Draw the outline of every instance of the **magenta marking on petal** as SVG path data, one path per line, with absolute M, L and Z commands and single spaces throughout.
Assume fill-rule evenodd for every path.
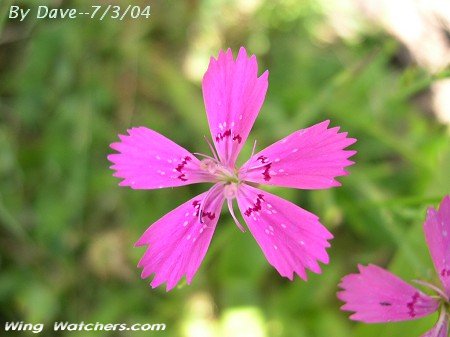
M 226 138 L 231 137 L 232 135 L 231 129 L 227 129 L 222 133 L 219 132 L 216 136 L 215 138 L 216 142 L 218 142 L 222 141 Z M 233 141 L 237 141 L 240 144 L 242 141 L 242 137 L 238 134 L 234 134 L 232 138 Z
M 184 168 L 187 163 L 187 162 L 192 160 L 192 158 L 188 156 L 186 156 L 182 161 L 176 168 L 177 171 L 181 173 L 183 168 Z
M 192 204 L 195 210 L 194 216 L 198 216 L 200 211 L 201 202 L 197 200 L 194 200 Z M 211 220 L 213 220 L 215 217 L 215 213 L 209 212 L 202 212 L 201 218 L 207 217 Z
M 271 164 L 267 164 L 265 167 L 265 168 L 262 174 L 264 178 L 265 181 L 269 181 L 271 178 L 271 177 L 269 173 L 271 166 Z
M 180 164 L 179 163 L 175 169 L 175 170 L 181 173 L 177 178 L 181 180 L 181 181 L 185 181 L 189 180 L 186 178 L 186 176 L 182 171 L 189 161 L 190 161 L 193 159 L 189 156 L 185 156 Z
M 207 212 L 203 212 L 202 215 L 202 219 L 203 217 L 207 217 L 211 220 L 213 220 L 215 217 L 215 213 Z
M 260 155 L 257 159 L 258 162 L 259 160 L 262 164 L 266 164 L 266 163 L 268 164 L 262 167 L 264 167 L 264 171 L 262 173 L 264 180 L 267 181 L 271 180 L 272 176 L 271 178 L 270 172 L 269 174 L 272 165 L 271 161 L 270 163 L 268 157 L 264 156 L 265 155 Z
M 215 138 L 217 142 L 224 140 L 226 138 L 231 136 L 231 129 L 228 129 L 222 133 L 218 133 Z
M 409 313 L 410 317 L 414 318 L 416 315 L 415 310 L 415 306 L 420 296 L 421 295 L 417 292 L 416 291 L 412 297 L 411 303 L 410 301 L 409 303 L 408 301 L 407 306 L 409 310 Z
M 201 205 L 200 201 L 196 200 L 192 202 L 192 204 L 195 209 L 195 213 L 194 216 L 198 216 L 200 209 L 200 205 Z
M 262 164 L 263 162 L 263 164 L 268 162 L 268 158 L 265 156 L 262 155 L 258 157 L 257 160 L 259 160 Z
M 258 194 L 257 197 L 256 201 L 253 206 L 254 207 L 249 207 L 244 213 L 248 218 L 253 212 L 257 212 L 261 210 L 261 200 L 264 201 L 264 195 L 262 194 Z
M 242 142 L 242 137 L 238 134 L 236 135 L 234 135 L 233 139 L 232 137 L 233 141 L 237 140 L 239 144 Z
M 393 304 L 389 302 L 380 302 L 379 304 L 382 306 L 390 306 Z

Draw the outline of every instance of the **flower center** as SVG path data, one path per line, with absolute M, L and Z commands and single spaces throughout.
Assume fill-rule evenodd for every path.
M 232 167 L 224 165 L 218 160 L 217 156 L 214 158 L 205 155 L 201 155 L 206 158 L 200 161 L 200 169 L 214 178 L 218 184 L 216 184 L 212 187 L 203 200 L 199 208 L 199 219 L 202 224 L 203 209 L 209 198 L 217 188 L 223 188 L 223 195 L 226 200 L 231 215 L 237 226 L 241 231 L 245 232 L 244 228 L 236 217 L 233 208 L 233 201 L 237 196 L 240 182 L 239 171 Z
M 235 183 L 229 183 L 224 186 L 224 192 L 223 192 L 226 199 L 233 199 L 236 197 L 238 189 L 238 185 Z
M 228 184 L 234 185 L 239 183 L 240 181 L 238 174 L 238 171 L 230 167 L 225 166 L 219 162 L 212 158 L 207 158 L 200 161 L 200 168 L 205 171 L 214 176 L 217 182 L 224 182 Z

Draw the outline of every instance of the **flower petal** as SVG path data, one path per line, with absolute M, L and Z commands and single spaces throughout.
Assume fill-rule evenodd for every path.
M 110 168 L 116 171 L 113 176 L 124 179 L 119 186 L 128 186 L 134 189 L 149 189 L 179 186 L 202 182 L 212 181 L 211 176 L 205 171 L 201 170 L 199 166 L 200 162 L 195 156 L 180 146 L 158 133 L 145 127 L 136 127 L 128 130 L 128 135 L 119 135 L 120 142 L 111 144 L 111 148 L 119 152 L 117 153 L 108 155 L 108 160 L 114 163 Z
M 334 178 L 348 174 L 343 168 L 354 163 L 347 159 L 357 152 L 355 151 L 347 151 L 343 149 L 357 141 L 352 138 L 347 138 L 347 133 L 338 133 L 338 127 L 328 129 L 329 121 L 325 121 L 308 128 L 295 132 L 254 155 L 240 170 L 241 178 L 246 181 L 265 184 L 306 189 L 320 189 L 341 185 Z
M 447 315 L 445 310 L 442 310 L 439 317 L 438 321 L 432 329 L 421 336 L 422 337 L 447 337 L 448 335 L 448 320 Z
M 395 275 L 384 269 L 374 265 L 365 266 L 359 265 L 359 274 L 351 274 L 344 277 L 339 286 L 344 290 L 337 293 L 339 299 L 346 303 L 340 309 L 355 312 L 349 319 L 370 323 L 388 322 L 410 320 L 420 318 L 435 312 L 438 308 L 438 302 L 410 285 Z
M 296 272 L 303 280 L 307 280 L 305 268 L 317 273 L 322 273 L 318 261 L 328 264 L 329 258 L 325 248 L 330 247 L 328 240 L 333 237 L 326 228 L 321 224 L 316 216 L 288 201 L 262 190 L 244 184 L 239 187 L 237 198 L 238 205 L 244 219 L 270 264 L 275 267 L 281 275 L 292 280 Z
M 167 281 L 167 291 L 171 290 L 185 274 L 189 285 L 205 255 L 211 241 L 223 204 L 223 187 L 217 184 L 212 187 L 210 193 L 206 192 L 192 199 L 178 207 L 151 225 L 137 242 L 136 246 L 147 245 L 149 246 L 137 266 L 143 268 L 141 277 L 146 278 L 155 273 L 155 276 L 150 284 L 154 288 Z M 202 211 L 202 222 L 198 221 L 201 204 L 206 196 L 207 199 Z
M 446 195 L 443 199 L 438 210 L 430 207 L 427 213 L 427 217 L 424 224 L 424 230 L 426 239 L 435 268 L 445 289 L 447 296 L 450 296 L 450 195 Z
M 242 46 L 235 61 L 230 48 L 225 52 L 220 52 L 217 60 L 211 58 L 209 66 L 204 76 L 202 84 L 204 102 L 212 137 L 221 160 L 225 164 L 233 166 L 238 155 L 247 138 L 264 100 L 268 85 L 268 71 L 264 72 L 258 79 L 257 61 L 255 56 L 248 57 L 246 50 Z

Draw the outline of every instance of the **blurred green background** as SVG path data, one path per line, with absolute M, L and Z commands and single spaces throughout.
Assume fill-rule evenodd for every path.
M 109 19 L 39 20 L 30 16 L 22 22 L 6 18 L 12 1 L 1 0 L 0 5 L 0 322 L 15 321 L 47 323 L 41 336 L 59 336 L 51 330 L 54 321 L 118 323 L 166 323 L 165 332 L 90 333 L 101 336 L 143 336 L 218 337 L 226 336 L 265 337 L 418 336 L 432 326 L 436 317 L 402 323 L 367 325 L 351 322 L 335 295 L 341 277 L 356 270 L 357 263 L 375 263 L 389 268 L 408 280 L 416 278 L 437 282 L 421 230 L 427 206 L 436 205 L 450 189 L 450 146 L 449 127 L 438 122 L 429 104 L 430 85 L 450 74 L 444 70 L 432 76 L 413 61 L 403 46 L 381 28 L 353 17 L 359 33 L 350 37 L 339 37 L 327 14 L 331 8 L 321 0 L 246 1 L 204 0 L 176 1 L 133 1 L 133 5 L 152 5 L 150 18 L 115 20 Z M 329 250 L 331 261 L 319 276 L 310 273 L 308 282 L 283 280 L 265 259 L 250 233 L 241 233 L 224 211 L 206 257 L 191 286 L 181 285 L 168 294 L 162 287 L 152 291 L 135 266 L 145 249 L 132 246 L 150 224 L 194 195 L 206 190 L 207 184 L 149 192 L 119 188 L 106 159 L 110 144 L 130 126 L 147 126 L 163 134 L 193 152 L 209 152 L 202 135 L 209 135 L 203 104 L 200 81 L 210 58 L 229 46 L 236 52 L 241 45 L 257 55 L 261 72 L 270 69 L 268 95 L 244 152 L 248 153 L 255 138 L 259 149 L 294 131 L 328 118 L 359 141 L 352 147 L 358 151 L 349 176 L 340 179 L 344 186 L 332 190 L 306 191 L 273 188 L 269 190 L 319 215 L 335 237 Z M 93 3 L 86 1 L 41 1 L 14 2 L 35 11 L 37 5 L 85 9 Z M 63 336 L 87 336 L 87 332 L 65 332 Z

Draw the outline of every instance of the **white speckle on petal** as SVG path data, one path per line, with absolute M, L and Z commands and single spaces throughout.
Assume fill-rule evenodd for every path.
M 197 238 L 195 236 L 193 239 L 193 242 L 195 242 Z
M 224 127 L 228 126 L 227 125 L 226 121 L 224 121 L 223 124 Z
M 170 159 L 167 160 L 168 163 L 172 163 L 172 160 Z
M 235 126 L 235 122 L 233 122 L 235 121 L 231 122 L 231 127 L 234 127 Z
M 242 120 L 243 116 L 241 113 L 239 116 L 239 120 Z
M 279 169 L 280 174 L 281 173 L 285 172 L 285 170 L 283 169 Z
M 443 230 L 442 234 L 445 238 L 446 237 L 448 233 L 447 232 L 446 230 Z
M 184 221 L 183 225 L 184 227 L 188 225 L 189 222 L 188 221 Z
M 272 205 L 271 204 L 267 204 L 267 208 L 271 209 L 272 207 Z
M 283 222 L 281 225 L 282 228 L 286 228 L 286 226 Z
M 189 233 L 186 238 L 188 241 L 191 237 L 191 235 Z
M 276 251 L 278 249 L 277 245 L 273 245 L 273 247 Z
M 302 239 L 300 242 L 301 245 L 305 245 L 305 243 Z
M 222 130 L 223 130 L 223 126 L 222 123 L 219 123 L 219 129 Z
M 204 228 L 200 228 L 199 233 L 201 234 L 204 230 Z
M 161 158 L 158 154 L 156 157 L 157 160 L 160 160 Z
M 268 236 L 269 234 L 269 230 L 267 229 L 265 229 L 265 232 Z
M 296 153 L 298 150 L 298 148 L 294 148 L 292 151 L 292 153 Z
M 186 217 L 189 216 L 189 212 L 186 212 L 185 215 Z

